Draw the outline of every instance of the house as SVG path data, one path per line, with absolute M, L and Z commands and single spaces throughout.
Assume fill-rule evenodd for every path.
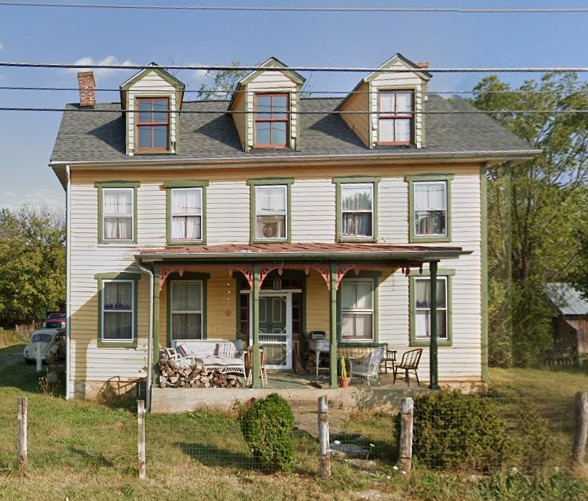
M 557 365 L 576 365 L 580 359 L 588 356 L 588 301 L 583 297 L 582 293 L 569 284 L 563 283 L 549 283 L 546 290 L 549 298 L 554 308 L 554 314 L 552 322 L 553 332 L 553 347 L 547 363 Z
M 384 343 L 400 352 L 422 346 L 421 377 L 434 385 L 456 382 L 479 383 L 485 378 L 487 351 L 486 168 L 493 163 L 526 161 L 538 152 L 461 99 L 446 99 L 427 91 L 431 73 L 398 53 L 358 83 L 346 98 L 308 98 L 301 91 L 305 78 L 273 57 L 238 83 L 230 101 L 189 101 L 183 82 L 152 63 L 120 86 L 120 103 L 97 103 L 92 72 L 79 73 L 81 103 L 69 104 L 64 112 L 50 164 L 67 192 L 67 289 L 68 325 L 67 397 L 93 397 L 108 380 L 157 383 L 153 370 L 159 349 L 182 339 L 239 339 L 253 346 L 265 345 L 270 368 L 289 370 L 308 355 L 307 332 L 323 330 L 330 341 L 330 365 L 335 368 L 337 351 L 349 347 L 368 347 Z M 437 298 L 431 299 L 431 283 Z

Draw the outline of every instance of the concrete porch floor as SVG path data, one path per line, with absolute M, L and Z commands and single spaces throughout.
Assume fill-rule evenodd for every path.
M 364 378 L 353 378 L 349 387 L 332 389 L 327 375 L 315 382 L 315 375 L 300 375 L 290 372 L 268 370 L 268 384 L 261 389 L 243 388 L 163 388 L 152 388 L 151 413 L 176 413 L 187 412 L 199 409 L 216 409 L 229 410 L 254 398 L 259 399 L 273 393 L 278 393 L 289 402 L 296 413 L 307 412 L 316 414 L 319 397 L 325 395 L 328 399 L 330 410 L 346 414 L 356 409 L 371 410 L 393 413 L 399 410 L 401 401 L 405 396 L 413 396 L 416 392 L 428 391 L 428 382 L 422 382 L 418 387 L 415 379 L 410 379 L 410 385 L 399 379 L 393 384 L 393 374 L 380 374 L 380 386 L 373 381 L 369 387 Z

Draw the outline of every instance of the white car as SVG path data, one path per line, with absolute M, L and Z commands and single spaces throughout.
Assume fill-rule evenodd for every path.
M 65 359 L 65 331 L 62 329 L 43 329 L 33 332 L 29 343 L 25 348 L 23 353 L 24 359 L 26 363 L 35 363 L 38 349 L 41 355 L 41 360 L 44 362 L 53 355 L 58 360 Z

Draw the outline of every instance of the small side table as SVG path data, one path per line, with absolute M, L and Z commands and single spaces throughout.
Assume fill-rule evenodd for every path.
M 390 350 L 386 344 L 384 356 L 381 362 L 381 367 L 383 364 L 384 371 L 387 375 L 388 371 L 389 365 L 392 372 L 394 372 L 396 358 L 397 354 L 397 350 Z

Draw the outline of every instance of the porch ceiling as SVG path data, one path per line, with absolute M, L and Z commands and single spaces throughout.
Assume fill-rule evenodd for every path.
M 168 247 L 156 249 L 143 249 L 135 256 L 144 263 L 165 262 L 236 263 L 253 262 L 307 262 L 320 263 L 333 261 L 338 262 L 372 263 L 376 262 L 400 265 L 413 265 L 426 262 L 458 258 L 463 255 L 471 254 L 472 251 L 464 251 L 461 247 L 393 245 L 378 243 L 287 243 L 207 245 L 186 247 Z

